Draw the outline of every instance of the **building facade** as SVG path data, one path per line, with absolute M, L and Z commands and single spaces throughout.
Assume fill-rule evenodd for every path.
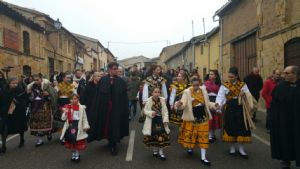
M 0 39 L 3 41 L 0 43 L 2 56 L 0 59 L 1 67 L 7 65 L 13 67 L 11 70 L 10 75 L 14 76 L 27 75 L 37 73 L 41 73 L 48 77 L 56 71 L 60 72 L 73 71 L 74 69 L 83 68 L 83 60 L 84 44 L 69 32 L 65 27 L 55 25 L 61 23 L 54 20 L 48 15 L 35 10 L 21 7 L 1 1 L 0 4 L 2 9 L 0 15 L 1 13 Z
M 83 61 L 84 63 L 83 69 L 87 71 L 92 71 L 90 70 L 97 71 L 106 69 L 108 60 L 107 57 L 108 57 L 106 52 L 105 51 L 105 47 L 101 44 L 99 40 L 89 37 L 77 34 L 74 34 L 77 38 L 81 40 L 85 45 L 85 49 Z
M 219 16 L 220 28 L 221 55 L 220 68 L 224 74 L 230 66 L 237 66 L 240 70 L 241 79 L 242 78 L 251 71 L 252 67 L 256 66 L 260 68 L 262 76 L 265 78 L 272 74 L 273 69 L 282 69 L 288 65 L 295 65 L 300 66 L 300 1 L 296 0 L 257 0 L 253 1 L 241 0 L 231 0 L 226 5 L 216 12 L 216 15 Z

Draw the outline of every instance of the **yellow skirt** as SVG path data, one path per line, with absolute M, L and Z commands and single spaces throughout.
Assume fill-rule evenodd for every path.
M 251 136 L 229 136 L 225 130 L 223 130 L 223 141 L 225 142 L 234 143 L 238 142 L 236 143 L 251 143 Z
M 182 122 L 179 134 L 178 143 L 182 145 L 183 147 L 188 148 L 192 148 L 196 147 L 203 148 L 207 149 L 209 144 L 209 133 L 208 135 L 209 129 L 209 125 L 208 121 L 201 123 L 197 123 L 185 121 Z

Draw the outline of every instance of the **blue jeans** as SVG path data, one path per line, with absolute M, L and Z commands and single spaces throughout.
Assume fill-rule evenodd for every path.
M 136 116 L 137 106 L 137 100 L 130 100 L 129 103 L 129 119 L 131 119 L 135 117 Z

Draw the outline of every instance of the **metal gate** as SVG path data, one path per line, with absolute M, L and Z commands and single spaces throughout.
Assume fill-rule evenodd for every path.
M 299 66 L 300 66 L 300 38 L 295 38 L 290 40 L 285 44 L 284 49 L 284 67 L 292 65 Z
M 233 43 L 233 52 L 234 66 L 236 66 L 239 70 L 239 74 L 241 79 L 243 79 L 246 75 L 250 73 L 253 67 L 256 67 L 257 63 L 256 38 L 256 33 L 255 33 Z

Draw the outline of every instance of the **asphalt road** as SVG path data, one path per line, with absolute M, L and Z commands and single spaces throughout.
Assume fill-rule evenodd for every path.
M 118 147 L 119 152 L 117 156 L 111 156 L 106 141 L 96 142 L 89 144 L 87 149 L 81 153 L 81 162 L 77 164 L 70 161 L 71 152 L 60 145 L 58 139 L 60 134 L 56 134 L 51 142 L 45 141 L 43 147 L 35 148 L 35 138 L 26 133 L 26 140 L 24 148 L 18 148 L 19 137 L 12 138 L 7 144 L 7 152 L 4 156 L 0 156 L 0 169 L 201 169 L 209 168 L 214 169 L 280 169 L 280 163 L 270 158 L 269 136 L 264 129 L 264 125 L 265 113 L 260 112 L 256 123 L 257 129 L 252 133 L 257 137 L 253 137 L 253 143 L 246 146 L 246 150 L 250 158 L 246 160 L 238 156 L 232 156 L 228 155 L 228 144 L 224 143 L 218 139 L 218 141 L 210 145 L 207 156 L 212 163 L 211 167 L 203 166 L 200 162 L 200 150 L 195 150 L 195 154 L 192 156 L 187 155 L 186 150 L 177 144 L 178 126 L 174 125 L 171 126 L 171 139 L 172 143 L 170 147 L 166 149 L 167 161 L 161 161 L 153 157 L 151 150 L 147 149 L 142 143 L 143 137 L 141 132 L 142 128 L 142 124 L 138 123 L 138 116 L 130 123 L 130 130 L 133 131 L 131 140 L 129 137 L 122 140 Z M 134 150 L 131 155 L 130 150 Z M 129 143 L 129 140 L 135 141 Z M 128 144 L 131 147 L 128 150 Z

